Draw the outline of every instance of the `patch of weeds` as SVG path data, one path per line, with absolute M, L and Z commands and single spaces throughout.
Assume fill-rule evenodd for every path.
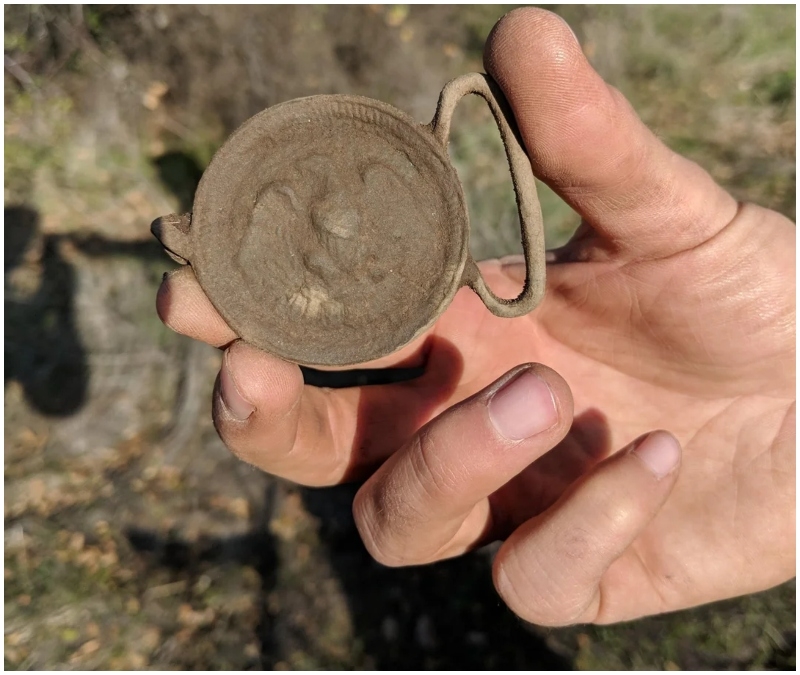
M 7 201 L 17 201 L 21 203 L 28 201 L 32 188 L 34 171 L 45 162 L 49 154 L 49 149 L 45 146 L 32 145 L 24 140 L 12 137 L 6 137 L 4 148 L 5 176 L 4 187 Z
M 656 81 L 660 84 L 669 83 L 675 83 L 677 76 L 676 68 L 674 63 L 663 58 L 663 54 L 643 51 L 636 60 L 630 60 L 625 74 L 629 78 L 635 80 Z
M 537 188 L 542 211 L 545 230 L 545 241 L 548 249 L 559 247 L 568 241 L 580 223 L 580 218 L 549 186 L 537 180 Z
M 71 99 L 62 96 L 39 100 L 27 92 L 20 92 L 6 101 L 4 161 L 5 159 L 5 201 L 25 201 L 32 193 L 35 174 L 43 168 L 61 169 L 64 165 L 63 144 L 72 131 L 69 117 L 73 107 Z
M 4 51 L 7 53 L 19 52 L 23 53 L 29 51 L 31 45 L 29 36 L 23 31 L 16 31 L 18 30 L 7 30 L 4 34 Z
M 751 59 L 763 56 L 774 56 L 776 52 L 785 51 L 794 56 L 796 40 L 796 15 L 794 5 L 785 5 L 753 4 L 739 7 L 740 29 L 745 38 L 742 42 L 741 56 Z
M 461 7 L 459 19 L 466 33 L 465 42 L 465 51 L 469 57 L 481 61 L 486 38 L 496 22 L 504 15 L 520 5 L 506 4 L 498 5 L 465 5 Z
M 784 70 L 768 73 L 761 78 L 754 86 L 752 90 L 755 99 L 755 103 L 763 105 L 765 103 L 780 107 L 787 106 L 795 100 L 796 83 L 795 80 L 795 68 L 789 70 Z
M 574 634 L 578 648 L 575 663 L 580 670 L 677 669 L 763 669 L 773 661 L 794 659 L 793 645 L 785 632 L 787 626 L 794 626 L 794 581 L 770 591 L 663 616 L 658 616 L 624 624 L 566 629 L 562 632 Z
M 112 42 L 108 34 L 108 25 L 113 21 L 128 21 L 134 18 L 134 11 L 125 6 L 116 5 L 85 5 L 83 8 L 83 20 L 87 30 L 93 39 L 102 47 L 106 47 L 111 46 Z
M 463 185 L 471 227 L 471 250 L 478 260 L 522 252 L 521 240 L 516 202 L 504 148 L 496 125 L 484 102 L 476 97 L 469 97 L 462 102 L 456 111 L 450 138 L 450 155 Z M 541 181 L 537 181 L 537 189 L 544 221 L 547 247 L 559 246 L 568 239 L 577 226 L 579 218 L 552 190 Z
M 449 153 L 464 188 L 471 230 L 470 249 L 478 260 L 522 252 L 517 208 L 505 152 L 496 124 L 484 102 L 476 97 L 468 97 L 461 102 L 455 113 L 450 139 Z M 560 236 L 564 223 L 561 200 L 541 183 L 537 183 L 548 237 Z
M 86 27 L 91 35 L 96 39 L 99 39 L 101 35 L 103 26 L 103 22 L 101 10 L 97 7 L 93 5 L 86 5 L 83 12 L 83 16 Z

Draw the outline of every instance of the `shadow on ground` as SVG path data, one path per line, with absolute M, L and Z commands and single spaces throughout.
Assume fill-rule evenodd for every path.
M 72 264 L 62 252 L 65 248 L 74 249 L 89 257 L 129 257 L 150 261 L 167 260 L 160 245 L 156 240 L 118 241 L 96 235 L 66 234 L 42 236 L 38 211 L 24 203 L 4 207 L 4 274 L 6 278 L 33 256 L 41 267 L 41 281 L 34 293 L 20 298 L 7 292 L 4 303 L 5 317 L 5 362 L 4 381 L 16 380 L 21 383 L 27 400 L 34 409 L 48 416 L 66 416 L 77 413 L 86 401 L 90 373 L 87 361 L 87 352 L 80 338 L 77 326 L 75 302 L 75 272 Z M 155 159 L 154 163 L 163 184 L 178 200 L 182 211 L 191 210 L 193 195 L 203 170 L 187 153 L 169 152 Z
M 7 291 L 4 302 L 5 318 L 5 384 L 16 379 L 22 385 L 27 400 L 34 409 L 47 416 L 62 417 L 77 413 L 86 401 L 90 372 L 87 362 L 87 351 L 82 342 L 78 331 L 75 303 L 75 271 L 64 250 L 76 250 L 90 257 L 133 257 L 144 260 L 161 260 L 163 253 L 156 241 L 121 242 L 94 235 L 41 235 L 38 211 L 23 204 L 4 208 L 5 235 L 4 273 L 7 277 L 25 262 L 25 256 L 33 252 L 41 269 L 41 281 L 33 294 L 27 295 Z
M 31 297 L 20 299 L 10 298 L 7 292 L 4 302 L 5 320 L 5 360 L 4 381 L 17 380 L 21 383 L 28 401 L 34 408 L 47 415 L 60 416 L 72 414 L 82 406 L 86 396 L 88 375 L 84 349 L 75 330 L 73 303 L 74 281 L 72 267 L 61 258 L 55 237 L 46 237 L 42 242 L 41 263 L 43 267 L 44 282 Z M 39 213 L 24 205 L 4 208 L 5 238 L 4 271 L 7 275 L 20 264 L 23 255 L 39 231 Z
M 319 518 L 321 539 L 348 599 L 356 632 L 377 669 L 438 669 L 471 670 L 475 668 L 509 670 L 515 669 L 556 670 L 571 669 L 571 663 L 549 649 L 542 638 L 532 633 L 501 602 L 492 585 L 489 556 L 483 552 L 476 552 L 460 558 L 433 565 L 399 569 L 382 567 L 370 557 L 361 543 L 349 513 L 356 488 L 345 486 L 323 491 L 303 490 L 305 507 Z

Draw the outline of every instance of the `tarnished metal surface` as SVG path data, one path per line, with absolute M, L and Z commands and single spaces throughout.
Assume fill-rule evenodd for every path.
M 190 264 L 209 299 L 237 334 L 250 344 L 288 360 L 307 365 L 348 365 L 366 362 L 397 350 L 427 329 L 446 308 L 460 286 L 469 284 L 495 314 L 511 317 L 529 312 L 538 302 L 544 289 L 544 246 L 541 214 L 529 162 L 518 140 L 507 107 L 495 85 L 485 75 L 471 74 L 452 81 L 443 90 L 433 123 L 422 126 L 402 112 L 382 102 L 355 96 L 316 96 L 298 99 L 269 108 L 244 123 L 216 154 L 200 182 L 191 214 L 164 216 L 153 223 L 152 230 L 175 260 Z M 507 152 L 521 217 L 529 279 L 517 300 L 498 299 L 486 287 L 468 250 L 469 222 L 460 182 L 446 152 L 450 121 L 458 100 L 471 92 L 483 96 L 494 113 Z

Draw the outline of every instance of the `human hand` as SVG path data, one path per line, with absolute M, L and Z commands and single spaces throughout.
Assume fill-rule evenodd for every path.
M 425 363 L 425 374 L 417 380 L 392 385 L 333 390 L 304 386 L 299 368 L 241 343 L 209 303 L 188 267 L 168 276 L 157 296 L 159 315 L 173 330 L 227 349 L 214 397 L 214 418 L 221 437 L 234 453 L 264 470 L 310 486 L 368 477 L 355 500 L 354 515 L 367 547 L 378 560 L 390 565 L 418 564 L 454 556 L 497 538 L 505 540 L 494 561 L 495 584 L 502 597 L 519 616 L 542 625 L 619 621 L 764 589 L 794 575 L 795 405 L 794 226 L 779 214 L 734 200 L 699 167 L 666 149 L 638 120 L 627 102 L 591 69 L 565 23 L 547 11 L 530 9 L 514 11 L 499 23 L 486 44 L 485 65 L 509 98 L 536 175 L 553 187 L 584 219 L 574 239 L 552 256 L 545 299 L 534 313 L 516 320 L 494 318 L 472 292 L 464 288 L 428 334 L 374 366 Z M 525 266 L 508 260 L 482 263 L 482 272 L 496 293 L 509 297 L 518 293 Z

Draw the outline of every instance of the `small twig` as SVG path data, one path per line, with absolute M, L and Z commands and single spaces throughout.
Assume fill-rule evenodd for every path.
M 180 581 L 174 582 L 148 588 L 143 595 L 143 599 L 147 601 L 165 598 L 177 594 L 181 593 L 186 589 L 187 583 L 184 579 Z
M 164 128 L 173 133 L 182 139 L 189 142 L 193 142 L 197 140 L 197 135 L 188 128 L 170 116 L 166 115 L 165 116 L 162 123 Z
M 4 62 L 5 68 L 27 91 L 38 91 L 38 88 L 29 74 L 17 63 L 7 55 L 4 55 Z

